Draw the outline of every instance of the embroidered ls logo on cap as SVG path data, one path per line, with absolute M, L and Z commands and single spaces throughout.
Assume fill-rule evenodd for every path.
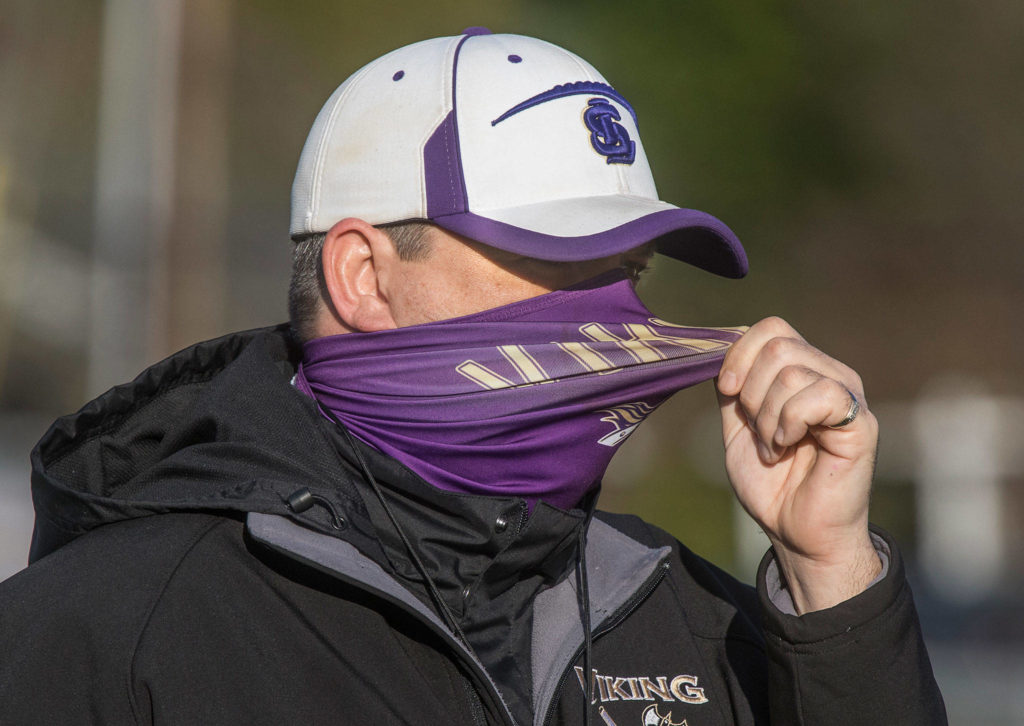
M 621 118 L 614 106 L 599 97 L 588 100 L 588 106 L 583 116 L 585 124 L 591 132 L 591 143 L 595 150 L 607 158 L 607 163 L 621 163 L 632 164 L 635 158 L 635 143 L 630 138 L 627 130 L 618 122 Z
M 333 93 L 317 117 L 303 149 L 293 187 L 290 232 L 294 238 L 326 230 L 345 217 L 358 217 L 374 225 L 426 219 L 445 229 L 510 252 L 548 260 L 573 261 L 610 256 L 656 239 L 658 251 L 724 276 L 741 278 L 747 271 L 747 259 L 739 240 L 723 222 L 705 213 L 660 201 L 639 133 L 636 113 L 621 93 L 582 58 L 542 40 L 473 28 L 458 36 L 428 40 L 395 50 L 357 71 Z

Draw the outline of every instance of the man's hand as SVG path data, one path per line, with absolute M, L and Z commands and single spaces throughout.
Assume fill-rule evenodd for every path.
M 882 569 L 868 532 L 868 505 L 877 445 L 878 423 L 868 408 L 860 378 L 853 370 L 809 345 L 789 324 L 778 318 L 769 318 L 756 323 L 727 353 L 717 381 L 728 474 L 739 501 L 770 538 L 798 614 L 828 608 L 863 591 Z M 861 409 L 853 422 L 837 430 L 828 427 L 841 422 L 851 409 L 851 395 L 856 397 Z

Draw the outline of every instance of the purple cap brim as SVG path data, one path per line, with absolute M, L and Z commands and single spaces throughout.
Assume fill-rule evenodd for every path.
M 601 258 L 629 250 L 654 240 L 658 252 L 719 275 L 730 278 L 742 278 L 748 271 L 747 256 L 738 238 L 725 224 L 712 215 L 696 210 L 677 208 L 658 211 L 598 233 L 573 237 L 558 236 L 529 230 L 468 212 L 435 216 L 431 221 L 449 231 L 516 254 L 553 261 L 578 261 Z

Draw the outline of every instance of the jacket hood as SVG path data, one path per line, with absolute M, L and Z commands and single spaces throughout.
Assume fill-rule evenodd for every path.
M 107 523 L 174 511 L 256 512 L 291 515 L 286 499 L 300 487 L 326 491 L 348 511 L 363 510 L 362 500 L 350 483 L 353 475 L 325 434 L 313 402 L 290 386 L 299 350 L 291 341 L 287 325 L 238 333 L 196 344 L 148 368 L 132 382 L 114 387 L 73 414 L 57 419 L 32 452 L 32 489 L 36 518 L 29 560 L 33 562 L 91 529 Z

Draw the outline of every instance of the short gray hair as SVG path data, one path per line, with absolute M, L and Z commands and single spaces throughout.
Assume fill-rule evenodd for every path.
M 288 296 L 288 306 L 292 332 L 299 343 L 304 343 L 316 337 L 316 324 L 322 309 L 330 304 L 322 263 L 322 256 L 326 233 L 313 233 L 294 239 L 292 272 Z M 405 261 L 420 261 L 430 254 L 429 232 L 432 226 L 425 222 L 403 222 L 377 226 L 391 239 L 400 258 Z

